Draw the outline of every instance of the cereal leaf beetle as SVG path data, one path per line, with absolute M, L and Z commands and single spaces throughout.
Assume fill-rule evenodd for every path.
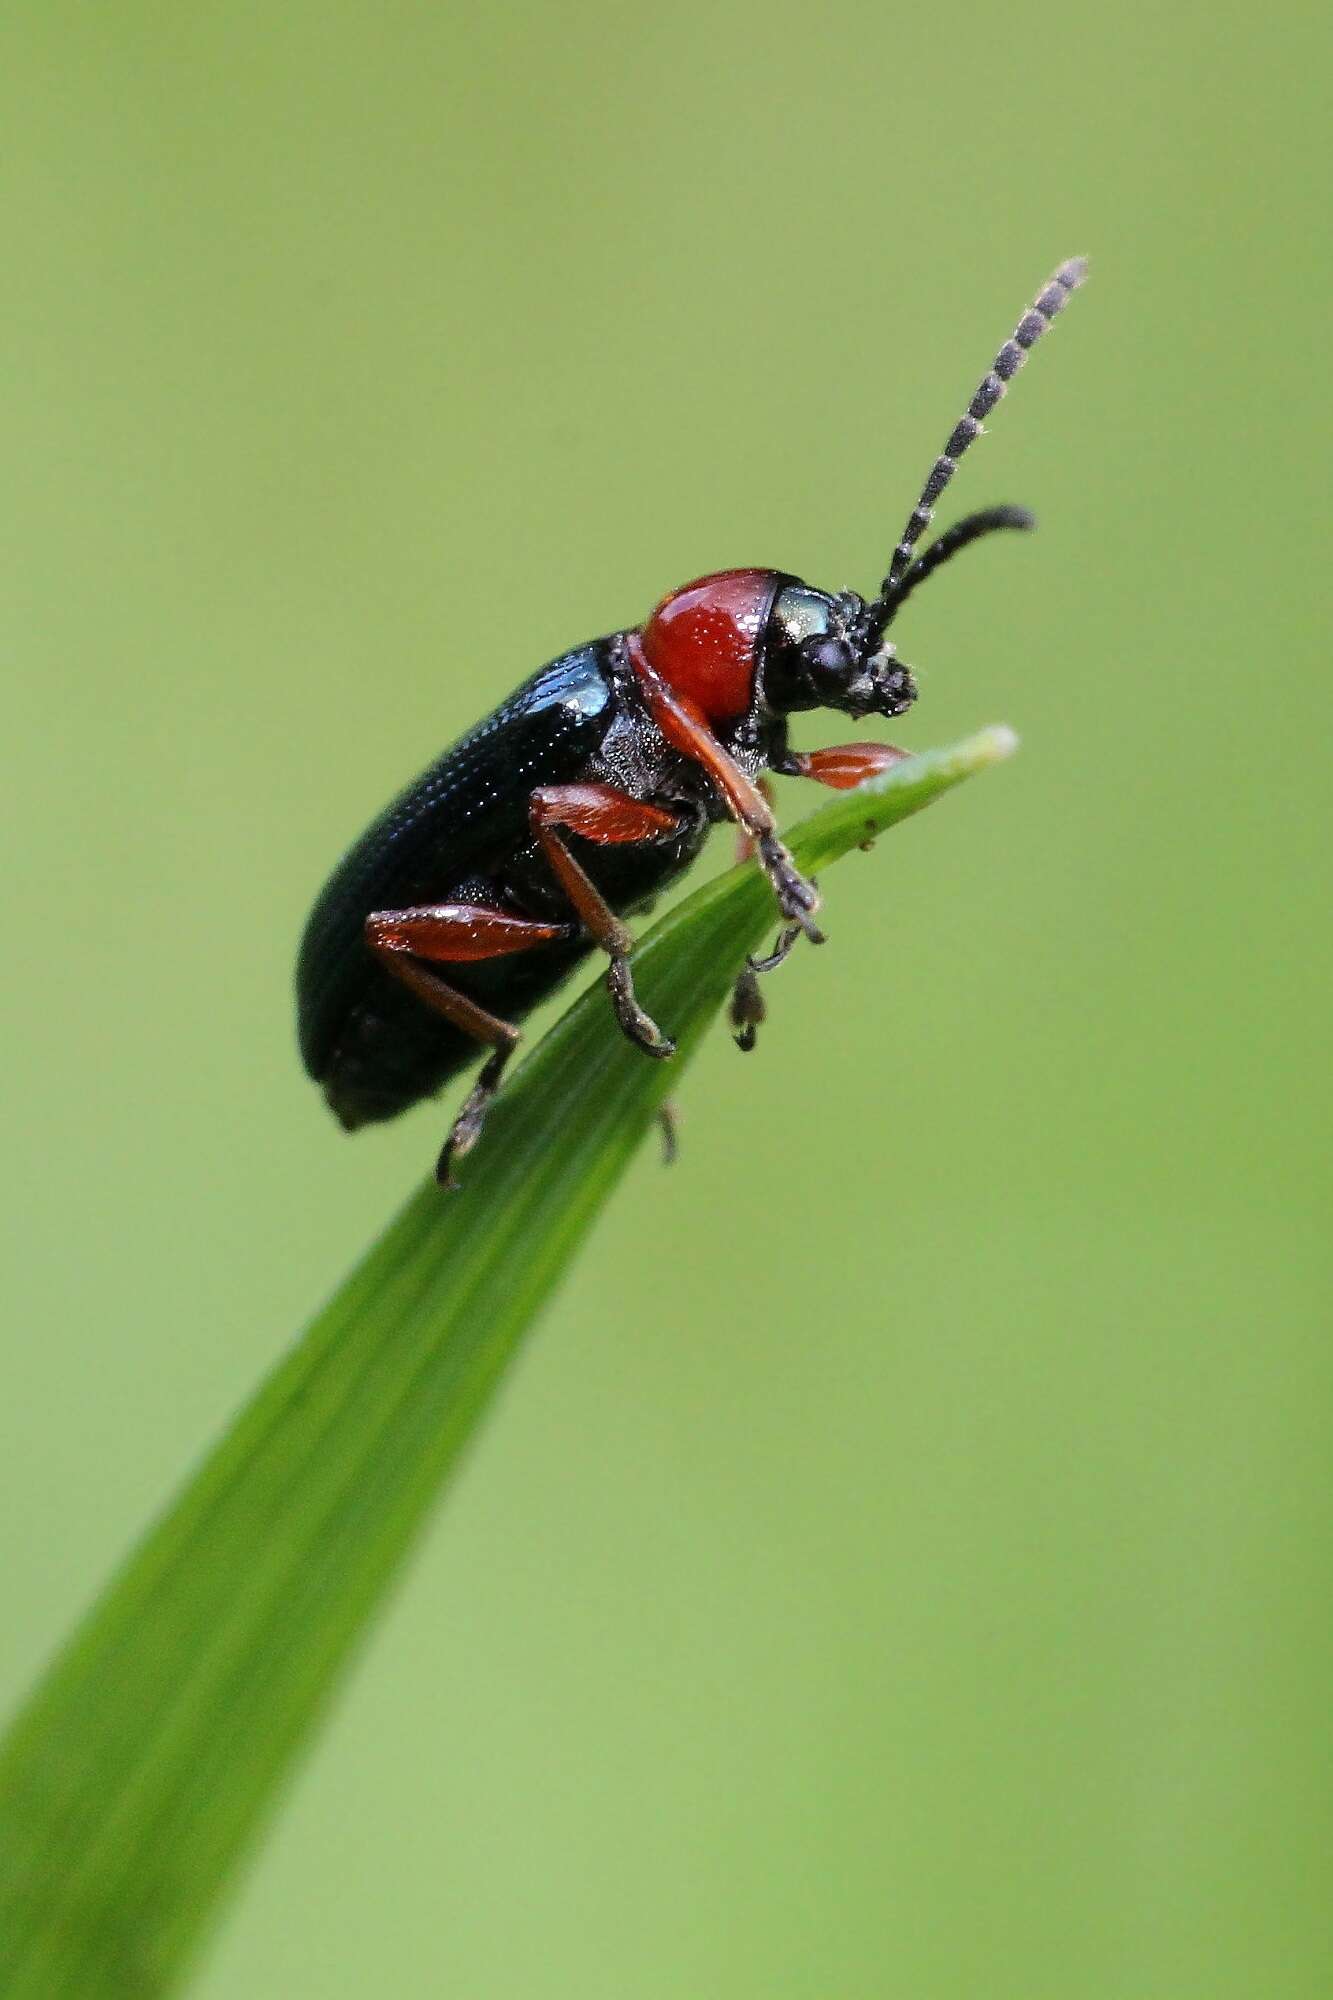
M 770 958 L 751 961 L 738 982 L 731 1015 L 741 1047 L 750 1048 L 763 1008 L 757 978 L 784 957 L 802 933 L 819 943 L 817 887 L 800 875 L 778 834 L 763 775 L 767 770 L 848 789 L 904 754 L 886 744 L 859 742 L 806 754 L 788 746 L 788 717 L 811 708 L 894 718 L 916 699 L 914 678 L 885 635 L 914 589 L 962 549 L 992 531 L 1032 527 L 1027 511 L 1003 504 L 964 517 L 917 553 L 936 504 L 1012 378 L 1086 273 L 1086 260 L 1073 258 L 1058 269 L 1003 345 L 932 467 L 874 597 L 820 591 L 785 572 L 745 567 L 705 576 L 665 596 L 644 625 L 583 644 L 542 667 L 407 788 L 348 851 L 321 893 L 307 922 L 297 964 L 298 1030 L 303 1063 L 346 1129 L 393 1117 L 441 1088 L 481 1047 L 490 1051 L 443 1147 L 436 1175 L 452 1187 L 452 1166 L 476 1141 L 525 1017 L 595 947 L 609 956 L 608 987 L 620 1028 L 651 1057 L 669 1057 L 674 1046 L 637 1003 L 630 969 L 631 935 L 621 918 L 642 908 L 697 857 L 712 823 L 732 819 L 772 886 L 783 929 Z

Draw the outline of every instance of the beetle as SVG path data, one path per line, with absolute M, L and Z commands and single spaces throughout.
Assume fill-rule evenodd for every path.
M 906 754 L 885 743 L 861 742 L 804 754 L 788 745 L 788 717 L 815 708 L 896 718 L 916 699 L 915 679 L 885 635 L 913 591 L 959 551 L 991 532 L 1033 526 L 1025 509 L 996 505 L 961 519 L 917 553 L 937 502 L 1023 361 L 1087 273 L 1082 258 L 1062 263 L 1002 346 L 926 479 L 874 597 L 821 591 L 784 571 L 738 567 L 703 577 L 663 597 L 645 624 L 579 645 L 542 667 L 398 796 L 346 854 L 314 903 L 297 963 L 298 1038 L 305 1067 L 346 1129 L 391 1118 L 438 1090 L 482 1048 L 490 1051 L 446 1139 L 436 1171 L 442 1185 L 455 1186 L 452 1169 L 474 1144 L 520 1034 L 516 1024 L 597 947 L 609 956 L 608 992 L 621 1030 L 651 1058 L 670 1057 L 674 1046 L 635 999 L 625 915 L 641 910 L 697 857 L 712 823 L 732 819 L 771 884 L 783 927 L 772 955 L 749 961 L 737 984 L 731 1015 L 741 1047 L 750 1047 L 763 1012 L 757 981 L 802 935 L 820 943 L 818 889 L 800 874 L 779 836 L 763 774 L 770 771 L 849 789 Z

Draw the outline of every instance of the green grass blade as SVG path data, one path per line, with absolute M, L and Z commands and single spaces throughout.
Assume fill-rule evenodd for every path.
M 0 1992 L 6 1999 L 158 1995 L 176 1985 L 232 1871 L 535 1312 L 548 1295 L 731 986 L 744 957 L 772 932 L 772 896 L 751 866 L 712 882 L 659 923 L 635 955 L 636 983 L 645 1005 L 678 1039 L 678 1060 L 652 1064 L 620 1038 L 599 981 L 567 1011 L 501 1096 L 457 1197 L 427 1185 L 413 1196 L 146 1537 L 32 1697 L 0 1752 Z M 789 836 L 798 863 L 816 871 L 1008 752 L 1014 739 L 997 728 L 946 751 L 926 753 L 827 805 Z

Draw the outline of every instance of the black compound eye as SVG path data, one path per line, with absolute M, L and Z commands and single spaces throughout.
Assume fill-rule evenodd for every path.
M 833 597 L 793 578 L 784 584 L 775 601 L 766 637 L 764 668 L 764 695 L 776 713 L 790 713 L 827 705 L 853 668 L 853 658 L 845 639 L 839 603 Z
M 801 648 L 802 656 L 812 672 L 821 677 L 843 679 L 850 673 L 854 664 L 853 650 L 846 640 L 829 634 L 805 640 Z

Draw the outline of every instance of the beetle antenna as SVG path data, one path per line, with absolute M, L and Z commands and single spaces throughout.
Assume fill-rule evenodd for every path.
M 889 569 L 874 600 L 867 606 L 863 628 L 868 637 L 879 637 L 896 609 L 910 575 L 918 583 L 927 572 L 912 563 L 913 554 L 932 518 L 934 507 L 950 482 L 964 453 L 984 430 L 983 420 L 998 403 L 1029 352 L 1088 273 L 1087 258 L 1077 257 L 1062 264 L 1020 320 L 1011 337 L 1004 343 L 930 472 L 892 556 Z M 933 568 L 966 543 L 961 541 L 937 555 L 929 567 Z M 926 556 L 941 545 L 936 542 Z
M 903 574 L 878 629 L 882 633 L 918 585 L 961 550 L 989 533 L 1001 530 L 1032 531 L 1036 526 L 1035 517 L 1024 507 L 1001 503 L 961 518 L 926 546 Z

